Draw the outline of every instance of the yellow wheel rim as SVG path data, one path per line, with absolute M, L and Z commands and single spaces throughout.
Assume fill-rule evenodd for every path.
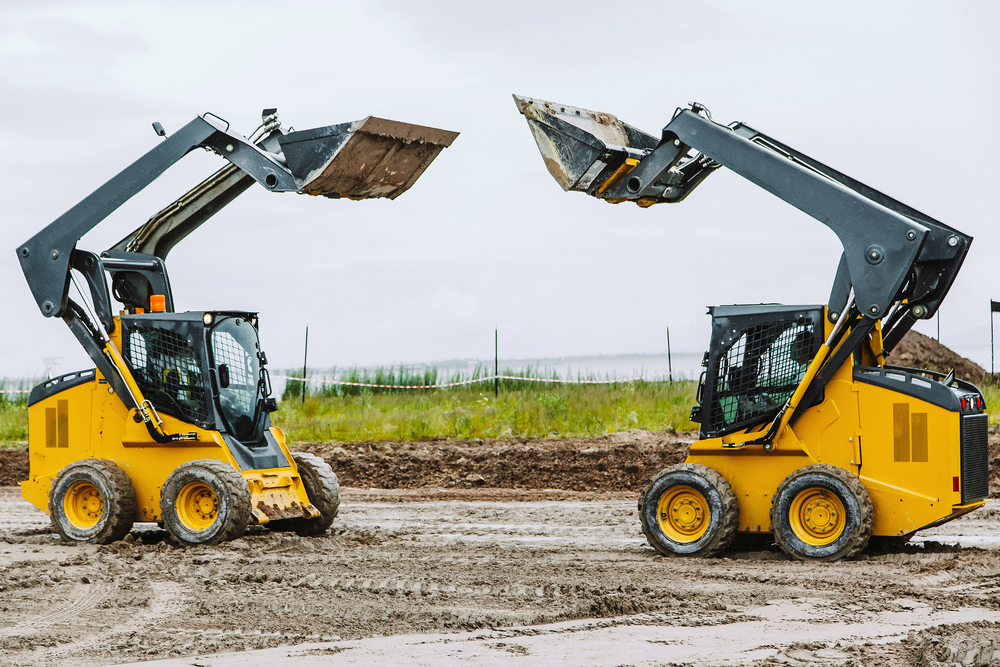
M 813 487 L 801 491 L 791 503 L 789 514 L 790 527 L 796 536 L 805 543 L 812 546 L 823 546 L 836 541 L 843 533 L 846 526 L 846 512 L 843 504 L 836 494 L 825 488 Z
M 672 541 L 680 543 L 692 543 L 704 536 L 710 524 L 711 518 L 710 508 L 706 499 L 698 490 L 687 486 L 676 486 L 670 488 L 661 496 L 657 505 L 657 518 L 660 529 Z
M 91 481 L 81 480 L 70 485 L 63 497 L 63 504 L 64 514 L 72 525 L 79 529 L 87 529 L 96 525 L 100 520 L 103 513 L 103 499 L 98 488 Z
M 218 515 L 219 504 L 218 498 L 212 488 L 203 482 L 191 482 L 183 487 L 178 495 L 175 506 L 178 519 L 188 529 L 194 532 L 201 532 L 212 526 Z

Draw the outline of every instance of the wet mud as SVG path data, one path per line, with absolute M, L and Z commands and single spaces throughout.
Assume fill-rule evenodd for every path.
M 345 489 L 342 513 L 329 534 L 311 539 L 256 528 L 239 540 L 213 547 L 177 548 L 155 524 L 140 524 L 125 540 L 105 546 L 63 544 L 54 536 L 44 514 L 21 500 L 15 487 L 0 491 L 0 663 L 14 665 L 98 665 L 168 658 L 185 659 L 215 653 L 304 645 L 325 647 L 324 661 L 333 660 L 349 644 L 354 658 L 370 638 L 444 633 L 458 641 L 471 631 L 495 633 L 481 642 L 519 646 L 540 659 L 548 649 L 589 636 L 573 623 L 592 623 L 624 633 L 618 662 L 589 664 L 938 664 L 959 651 L 1000 649 L 1000 551 L 960 545 L 969 535 L 988 536 L 1000 547 L 1000 511 L 985 509 L 906 545 L 876 544 L 852 560 L 831 565 L 792 561 L 766 539 L 743 541 L 717 559 L 683 559 L 658 557 L 642 538 L 631 493 L 512 491 L 496 488 L 393 490 Z M 760 647 L 760 629 L 746 641 L 753 650 L 733 649 L 728 663 L 666 659 L 673 654 L 697 658 L 697 639 L 731 628 L 753 628 L 771 617 L 784 634 Z M 650 662 L 639 652 L 628 660 L 628 646 L 649 647 L 650 634 L 681 631 L 684 638 L 662 649 L 663 660 Z

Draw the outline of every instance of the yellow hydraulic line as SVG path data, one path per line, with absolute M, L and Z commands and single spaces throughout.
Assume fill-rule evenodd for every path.
M 105 341 L 104 352 L 114 366 L 140 412 L 145 413 L 144 406 L 146 402 L 139 388 L 120 353 L 112 340 L 109 339 Z M 157 426 L 161 422 L 157 414 Z
M 602 194 L 606 190 L 614 185 L 633 170 L 639 164 L 639 160 L 632 158 L 626 158 L 624 162 L 606 179 L 604 183 L 599 186 L 595 192 L 596 195 Z
M 198 440 L 197 432 L 179 433 L 171 435 L 166 433 L 162 430 L 162 420 L 152 404 L 144 398 L 139 388 L 120 353 L 112 340 L 108 337 L 105 341 L 104 351 L 121 378 L 137 407 L 148 429 L 153 429 L 149 432 L 155 439 L 156 437 L 152 430 L 164 437 L 164 442 L 175 440 Z
M 802 379 L 791 396 L 786 402 L 779 413 L 771 424 L 763 438 L 759 437 L 760 432 L 746 433 L 741 434 L 723 447 L 742 447 L 748 444 L 762 444 L 766 452 L 772 451 L 774 447 L 774 441 L 788 424 L 804 394 L 814 378 L 830 354 L 832 343 L 846 319 L 846 313 L 849 313 L 854 301 L 853 293 L 842 314 L 828 337 L 822 345 L 810 363 Z
M 787 425 L 794 414 L 803 396 L 814 378 L 831 352 L 832 343 L 846 319 L 845 315 L 849 313 L 853 303 L 853 293 L 851 298 L 830 334 L 810 363 L 802 379 L 796 389 L 788 400 L 780 416 L 780 421 L 774 437 L 778 436 Z M 771 448 L 765 447 L 768 452 L 773 448 L 773 442 Z

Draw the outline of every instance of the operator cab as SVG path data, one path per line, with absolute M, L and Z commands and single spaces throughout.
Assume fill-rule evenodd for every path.
M 715 306 L 708 309 L 712 319 L 712 333 L 709 351 L 705 355 L 697 396 L 698 404 L 692 410 L 691 420 L 701 424 L 702 438 L 717 437 L 771 421 L 795 390 L 823 341 L 823 307 L 818 305 L 788 306 L 777 304 Z
M 246 468 L 278 467 L 285 458 L 270 431 L 270 413 L 278 408 L 272 396 L 266 356 L 260 349 L 257 314 L 237 311 L 212 311 L 206 312 L 124 314 L 120 317 L 122 354 L 139 388 L 156 410 L 205 429 L 220 431 L 234 454 Z

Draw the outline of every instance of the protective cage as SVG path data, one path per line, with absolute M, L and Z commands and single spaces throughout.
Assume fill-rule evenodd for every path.
M 822 322 L 823 310 L 821 306 L 782 306 L 774 303 L 749 306 L 718 306 L 708 308 L 712 318 L 712 335 L 706 370 L 700 387 L 701 407 L 694 412 L 691 419 L 702 422 L 702 437 L 716 437 L 771 420 L 794 391 L 822 342 L 823 329 Z
M 175 319 L 178 314 L 169 314 L 169 319 L 154 315 L 122 316 L 122 348 L 123 355 L 143 396 L 158 410 L 204 428 L 210 428 L 215 420 L 206 397 L 207 360 L 205 356 L 204 329 L 201 320 Z

